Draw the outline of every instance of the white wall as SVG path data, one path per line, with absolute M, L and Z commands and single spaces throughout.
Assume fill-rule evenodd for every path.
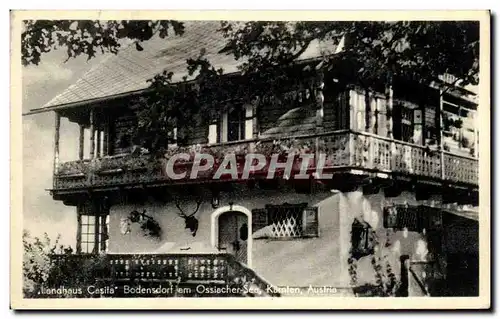
M 386 231 L 383 227 L 383 206 L 392 204 L 418 204 L 413 194 L 406 192 L 395 198 L 386 198 L 382 192 L 372 195 L 364 196 L 361 190 L 345 193 L 334 193 L 327 191 L 309 195 L 299 194 L 292 190 L 266 190 L 242 188 L 230 193 L 220 193 L 220 208 L 231 203 L 250 209 L 263 208 L 265 204 L 301 203 L 306 202 L 311 206 L 319 206 L 319 238 L 290 240 L 253 239 L 252 267 L 263 277 L 273 284 L 284 286 L 317 286 L 330 285 L 348 288 L 350 280 L 347 262 L 351 245 L 351 226 L 355 217 L 368 222 L 376 231 L 382 247 L 387 238 Z M 111 207 L 109 249 L 111 253 L 159 253 L 180 252 L 180 248 L 190 247 L 189 253 L 204 252 L 216 252 L 210 244 L 211 231 L 210 216 L 214 210 L 211 206 L 208 195 L 196 215 L 199 221 L 199 228 L 195 238 L 184 228 L 184 220 L 177 215 L 178 210 L 173 203 L 150 202 L 143 206 L 132 203 L 124 203 Z M 384 250 L 388 255 L 395 273 L 399 277 L 399 257 L 404 254 L 410 255 L 412 259 L 425 259 L 426 245 L 423 235 L 419 233 L 399 231 L 388 236 L 393 245 Z M 143 236 L 138 225 L 134 225 L 130 234 L 122 235 L 120 231 L 120 219 L 125 217 L 134 209 L 141 212 L 145 209 L 147 214 L 155 218 L 160 224 L 165 233 L 161 241 L 155 241 Z M 359 259 L 358 266 L 358 284 L 376 281 L 371 260 L 371 256 Z M 189 213 L 196 207 L 189 194 L 185 194 L 185 201 L 181 206 Z
M 220 193 L 220 207 L 227 205 L 231 202 L 235 205 L 239 205 L 251 210 L 257 208 L 263 208 L 265 204 L 300 203 L 308 202 L 310 206 L 319 206 L 320 237 L 314 239 L 282 240 L 276 241 L 264 239 L 253 239 L 252 260 L 252 267 L 262 276 L 274 284 L 283 285 L 336 284 L 338 277 L 337 273 L 338 257 L 338 196 L 329 192 L 324 192 L 317 194 L 299 194 L 292 190 L 251 190 L 244 188 L 230 193 Z M 195 238 L 184 227 L 184 220 L 177 215 L 178 210 L 174 203 L 163 203 L 151 201 L 144 205 L 140 205 L 132 203 L 123 203 L 110 207 L 109 253 L 159 253 L 180 252 L 180 248 L 190 247 L 189 253 L 204 252 L 213 252 L 214 248 L 210 244 L 210 235 L 211 231 L 210 216 L 214 210 L 211 206 L 210 197 L 207 197 L 196 215 L 199 221 L 199 228 Z M 120 232 L 120 220 L 127 217 L 132 210 L 144 211 L 159 222 L 164 232 L 162 240 L 158 241 L 143 236 L 139 224 L 132 224 L 132 231 L 124 236 Z M 180 206 L 190 213 L 196 206 L 193 200 L 189 200 L 189 194 L 185 194 L 185 202 Z
M 348 266 L 349 250 L 351 246 L 351 226 L 355 218 L 369 223 L 371 227 L 375 229 L 379 242 L 381 251 L 380 255 L 386 255 L 397 278 L 399 278 L 400 270 L 400 255 L 409 255 L 411 260 L 425 260 L 427 252 L 427 244 L 424 235 L 416 232 L 400 231 L 387 233 L 387 229 L 383 228 L 383 207 L 393 204 L 404 204 L 413 205 L 424 204 L 424 202 L 417 201 L 413 193 L 403 192 L 400 196 L 396 197 L 386 198 L 381 190 L 378 194 L 368 195 L 363 195 L 361 189 L 356 191 L 340 194 L 339 210 L 340 216 L 340 246 L 341 276 L 343 285 L 349 284 L 350 277 L 348 271 Z M 360 259 L 357 264 L 358 268 L 358 284 L 371 283 L 375 282 L 375 272 L 371 262 L 371 256 L 367 256 Z M 392 244 L 386 248 L 384 244 L 388 239 Z M 433 200 L 439 200 L 438 196 L 430 199 Z

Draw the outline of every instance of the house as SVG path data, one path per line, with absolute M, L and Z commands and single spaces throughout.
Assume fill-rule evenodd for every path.
M 189 22 L 184 36 L 167 41 L 155 38 L 143 44 L 142 52 L 130 46 L 107 58 L 89 71 L 79 80 L 44 106 L 30 113 L 55 112 L 53 199 L 75 208 L 78 224 L 77 253 L 81 255 L 106 254 L 109 280 L 125 282 L 188 282 L 225 284 L 231 275 L 248 280 L 259 287 L 259 294 L 293 295 L 310 292 L 333 294 L 350 293 L 352 287 L 376 283 L 377 274 L 373 264 L 382 261 L 385 267 L 390 264 L 396 278 L 402 277 L 400 257 L 408 255 L 412 261 L 427 261 L 438 256 L 446 256 L 430 238 L 443 238 L 444 219 L 450 211 L 462 211 L 478 206 L 478 161 L 477 104 L 472 93 L 460 88 L 441 93 L 438 86 L 423 86 L 399 78 L 389 92 L 366 91 L 345 81 L 338 70 L 324 71 L 322 77 L 300 79 L 305 83 L 280 97 L 251 101 L 236 99 L 223 102 L 210 116 L 199 114 L 193 116 L 191 133 L 166 151 L 160 160 L 152 157 L 147 150 L 135 148 L 128 134 L 135 124 L 137 99 L 147 93 L 147 80 L 165 69 L 173 72 L 179 81 L 185 73 L 185 60 L 205 48 L 210 61 L 238 79 L 237 62 L 230 56 L 218 53 L 225 43 L 216 32 L 216 21 Z M 262 154 L 266 157 L 311 154 L 313 159 L 306 168 L 312 178 L 294 179 L 302 167 L 294 159 L 290 172 L 280 168 L 273 179 L 266 178 L 270 166 L 261 167 L 261 173 L 241 178 L 243 164 L 238 161 L 237 178 L 214 179 L 215 170 L 206 170 L 195 179 L 173 178 L 166 173 L 170 160 L 180 153 L 191 154 L 184 162 L 174 162 L 174 173 L 189 176 L 193 169 L 195 154 L 209 154 L 219 163 L 226 154 L 234 154 L 239 160 L 249 154 Z M 59 162 L 60 123 L 79 131 L 79 151 L 74 161 Z M 300 58 L 296 68 L 317 67 L 322 54 L 335 52 L 336 48 L 315 42 Z M 320 166 L 324 175 L 320 178 L 314 174 Z

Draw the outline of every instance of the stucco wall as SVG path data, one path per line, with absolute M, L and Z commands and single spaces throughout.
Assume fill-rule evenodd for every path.
M 228 193 L 220 193 L 220 207 L 227 205 L 231 202 L 235 205 L 243 206 L 249 210 L 256 208 L 263 208 L 265 204 L 300 203 L 308 202 L 310 206 L 319 206 L 319 238 L 291 240 L 280 240 L 254 239 L 252 253 L 252 267 L 262 276 L 274 284 L 279 285 L 296 285 L 300 286 L 332 284 L 338 284 L 338 218 L 338 202 L 339 196 L 330 192 L 325 192 L 314 194 L 299 194 L 293 191 L 248 189 L 243 189 Z M 196 215 L 199 221 L 199 228 L 195 238 L 184 227 L 184 220 L 177 215 L 178 210 L 174 203 L 163 203 L 150 201 L 144 205 L 126 202 L 112 206 L 110 212 L 109 253 L 160 253 L 179 252 L 181 248 L 190 247 L 189 253 L 215 251 L 210 245 L 211 227 L 211 215 L 214 211 L 208 198 L 202 204 Z M 133 210 L 144 211 L 159 222 L 163 230 L 163 240 L 157 241 L 143 236 L 139 224 L 133 224 L 130 234 L 122 235 L 120 231 L 120 220 L 128 215 Z M 186 201 L 180 206 L 188 212 L 195 208 L 195 203 L 186 196 Z
M 351 247 L 351 226 L 355 218 L 369 223 L 376 233 L 381 251 L 378 251 L 379 255 L 386 256 L 397 278 L 400 278 L 400 255 L 409 255 L 411 260 L 426 260 L 428 251 L 425 236 L 421 233 L 409 231 L 388 231 L 383 226 L 383 208 L 388 205 L 397 204 L 419 205 L 424 203 L 415 199 L 414 193 L 404 192 L 398 197 L 386 198 L 382 191 L 376 194 L 370 195 L 363 195 L 362 190 L 360 189 L 356 191 L 340 194 L 339 208 L 340 218 L 340 244 L 341 276 L 343 285 L 349 284 L 350 278 L 348 271 L 348 266 L 349 250 Z M 376 281 L 374 268 L 371 263 L 372 256 L 361 257 L 357 262 L 357 268 L 358 284 L 373 283 Z M 436 196 L 429 199 L 437 202 L 441 199 Z M 389 241 L 390 245 L 385 247 L 386 241 Z
M 292 190 L 266 190 L 241 188 L 229 193 L 224 191 L 220 196 L 220 208 L 232 203 L 250 209 L 263 208 L 265 204 L 302 203 L 306 202 L 311 206 L 319 206 L 319 238 L 286 240 L 253 239 L 252 257 L 252 268 L 271 283 L 281 286 L 316 286 L 331 285 L 341 287 L 348 287 L 350 282 L 348 267 L 349 250 L 351 246 L 351 227 L 354 217 L 367 222 L 376 230 L 381 246 L 387 254 L 395 273 L 399 277 L 400 266 L 399 257 L 403 254 L 408 254 L 413 259 L 425 259 L 427 252 L 425 237 L 421 233 L 400 231 L 391 233 L 387 236 L 387 230 L 383 228 L 383 206 L 393 204 L 419 204 L 412 193 L 403 193 L 395 198 L 386 198 L 382 192 L 372 195 L 363 195 L 361 190 L 345 193 L 325 191 L 314 194 L 299 194 Z M 110 216 L 110 228 L 109 253 L 164 253 L 181 252 L 181 248 L 189 248 L 189 253 L 217 251 L 211 245 L 211 214 L 216 210 L 211 207 L 210 198 L 206 198 L 196 215 L 199 221 L 199 228 L 195 238 L 184 228 L 184 220 L 177 215 L 178 210 L 174 203 L 163 203 L 151 201 L 144 205 L 125 202 L 111 207 Z M 128 215 L 132 210 L 144 211 L 159 222 L 164 232 L 162 240 L 156 241 L 142 235 L 139 225 L 133 223 L 131 233 L 124 235 L 120 234 L 120 220 Z M 366 256 L 358 260 L 358 284 L 375 282 L 375 275 L 371 261 L 371 256 Z M 180 206 L 189 213 L 195 208 L 195 202 L 185 193 L 185 200 Z M 388 238 L 392 244 L 385 249 L 384 244 Z

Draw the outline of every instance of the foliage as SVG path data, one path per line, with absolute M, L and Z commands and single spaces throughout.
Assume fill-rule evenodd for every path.
M 60 237 L 59 235 L 53 243 L 46 232 L 42 239 L 30 236 L 29 232 L 23 230 L 23 246 L 24 250 L 23 255 L 23 291 L 26 297 L 32 296 L 39 291 L 40 288 L 46 284 L 49 279 L 51 268 L 52 267 L 51 262 L 50 255 L 57 254 L 71 254 L 72 250 L 71 247 L 65 247 L 59 244 Z
M 150 21 L 140 20 L 113 20 L 109 21 L 93 20 L 26 20 L 22 34 L 22 65 L 28 65 L 33 64 L 38 65 L 41 60 L 42 54 L 65 47 L 67 54 L 67 60 L 83 55 L 90 59 L 96 56 L 96 52 L 116 54 L 121 47 L 120 41 L 126 39 L 136 41 L 136 50 L 143 50 L 138 42 L 147 41 L 157 34 L 162 38 L 166 37 L 172 32 L 177 35 L 181 35 L 185 32 L 183 23 L 171 20 L 154 20 Z
M 81 258 L 83 255 L 76 255 L 71 247 L 59 244 L 60 235 L 53 242 L 45 232 L 42 239 L 35 237 L 31 237 L 27 231 L 23 231 L 23 244 L 24 248 L 23 261 L 23 293 L 25 298 L 40 298 L 49 297 L 42 292 L 50 289 L 66 288 L 63 293 L 49 295 L 53 298 L 89 297 L 85 287 L 96 283 L 96 276 L 109 277 L 105 274 L 108 265 L 103 256 L 93 256 L 90 258 Z
M 348 259 L 348 270 L 350 277 L 350 284 L 356 294 L 362 296 L 370 296 L 387 297 L 396 295 L 400 283 L 395 274 L 389 258 L 389 254 L 388 250 L 392 244 L 390 241 L 391 234 L 391 230 L 387 230 L 385 243 L 382 245 L 377 236 L 372 229 L 373 235 L 373 242 L 374 250 L 370 252 L 371 253 L 365 257 L 370 258 L 370 262 L 375 272 L 375 283 L 370 283 L 360 284 L 358 278 L 358 262 L 359 256 L 356 256 L 355 251 L 356 251 L 355 247 L 351 247 Z
M 152 217 L 146 214 L 145 210 L 141 213 L 136 210 L 131 212 L 126 220 L 129 224 L 132 223 L 139 223 L 144 236 L 147 237 L 156 239 L 161 241 L 163 231 L 159 223 Z M 128 233 L 129 230 L 124 233 Z
M 198 57 L 187 59 L 189 76 L 196 78 L 189 83 L 185 77 L 180 83 L 172 83 L 173 73 L 166 70 L 150 79 L 151 92 L 139 99 L 137 113 L 138 125 L 134 134 L 139 144 L 150 150 L 162 152 L 171 141 L 173 128 L 178 127 L 178 141 L 181 145 L 192 132 L 193 127 L 216 117 L 224 101 L 235 100 L 251 103 L 270 96 L 280 98 L 285 92 L 306 86 L 315 89 L 323 79 L 324 75 L 334 73 L 348 83 L 380 91 L 391 85 L 394 79 L 404 79 L 425 84 L 433 82 L 445 73 L 455 76 L 453 83 L 443 83 L 443 86 L 478 84 L 479 60 L 479 23 L 474 21 L 303 21 L 296 22 L 272 21 L 227 22 L 223 21 L 219 30 L 226 40 L 226 45 L 219 53 L 231 55 L 239 62 L 240 76 L 224 74 L 224 70 L 213 66 L 202 49 Z M 164 39 L 172 29 L 177 36 L 184 33 L 184 24 L 176 21 L 28 21 L 22 36 L 23 64 L 38 64 L 43 53 L 62 46 L 66 47 L 69 58 L 85 54 L 89 59 L 95 56 L 96 51 L 117 53 L 121 40 L 146 41 L 157 33 Z M 332 49 L 306 64 L 298 65 L 298 61 L 310 46 L 317 46 L 317 40 L 329 44 Z M 143 50 L 137 41 L 137 50 Z

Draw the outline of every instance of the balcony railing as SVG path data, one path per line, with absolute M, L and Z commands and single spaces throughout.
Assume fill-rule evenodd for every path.
M 105 287 L 114 286 L 112 296 L 143 297 L 203 296 L 280 296 L 272 289 L 267 289 L 273 285 L 266 281 L 245 265 L 239 262 L 231 254 L 135 254 L 79 255 L 52 255 L 52 274 L 47 284 L 58 287 L 63 282 L 68 284 L 75 283 L 81 286 L 92 285 Z M 136 294 L 123 291 L 125 285 L 130 287 L 137 286 L 146 287 L 163 285 L 163 287 L 173 287 L 172 291 L 166 288 L 162 291 L 149 291 L 145 290 Z M 104 290 L 102 297 L 111 292 Z M 224 288 L 219 291 L 210 288 L 218 288 Z
M 326 154 L 326 160 L 323 172 L 345 169 L 354 169 L 398 175 L 416 176 L 420 179 L 428 179 L 475 186 L 478 186 L 478 159 L 440 151 L 421 146 L 366 133 L 354 132 L 344 130 L 320 134 L 270 139 L 249 140 L 222 144 L 185 147 L 169 150 L 161 160 L 154 159 L 149 155 L 129 155 L 106 157 L 90 160 L 66 162 L 58 165 L 54 180 L 54 190 L 69 190 L 99 187 L 111 187 L 138 184 L 179 182 L 169 178 L 164 170 L 166 162 L 174 154 L 182 152 L 191 154 L 193 159 L 195 153 L 207 153 L 213 155 L 216 162 L 221 160 L 225 154 L 235 154 L 238 159 L 249 153 L 258 153 L 268 156 L 275 154 Z M 216 169 L 200 172 L 197 181 L 211 178 Z M 191 161 L 177 163 L 177 167 L 182 166 L 189 172 Z M 313 164 L 309 169 L 315 169 Z

